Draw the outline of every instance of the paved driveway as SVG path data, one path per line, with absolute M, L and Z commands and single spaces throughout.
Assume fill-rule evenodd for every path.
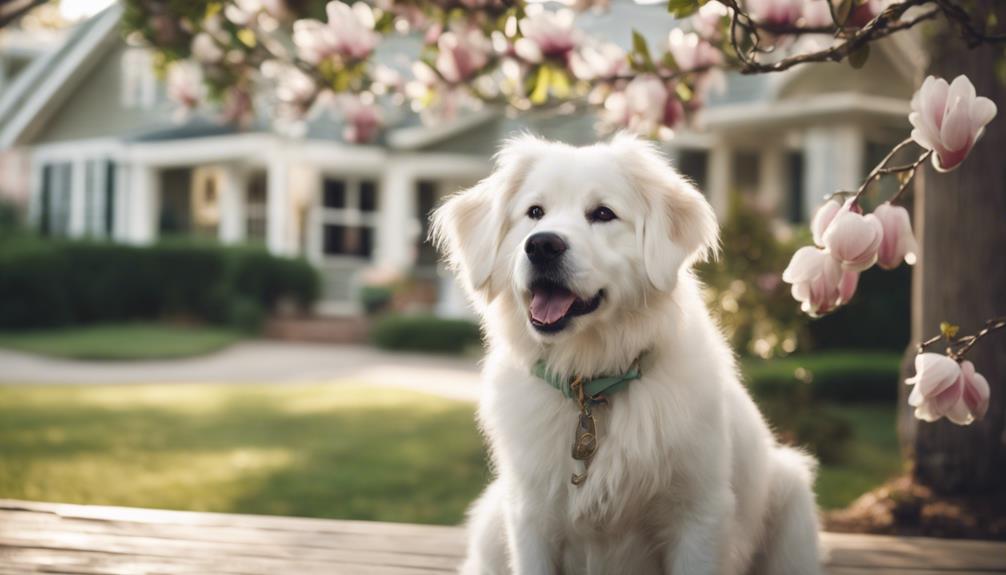
M 473 401 L 477 398 L 479 389 L 478 366 L 475 360 L 428 355 L 387 353 L 370 347 L 278 342 L 264 340 L 237 344 L 216 354 L 189 359 L 123 362 L 101 362 L 54 359 L 0 349 L 0 383 L 35 384 L 157 383 L 210 382 L 237 383 L 294 383 L 339 380 L 350 380 L 369 384 L 413 389 L 454 399 Z

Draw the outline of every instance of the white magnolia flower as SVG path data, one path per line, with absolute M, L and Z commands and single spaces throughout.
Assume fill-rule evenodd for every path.
M 223 48 L 217 43 L 211 35 L 205 32 L 201 32 L 193 38 L 191 46 L 191 51 L 193 58 L 200 62 L 208 64 L 213 64 L 219 62 L 224 58 L 225 52 Z
M 294 22 L 293 42 L 297 46 L 299 57 L 312 64 L 317 64 L 327 59 L 335 57 L 343 59 L 363 59 L 370 55 L 381 39 L 374 29 L 374 18 L 370 7 L 362 2 L 358 2 L 351 7 L 338 0 L 332 0 L 326 7 L 328 22 L 324 23 L 311 19 L 305 19 Z
M 934 151 L 932 160 L 935 168 L 941 171 L 949 171 L 957 167 L 966 157 L 974 145 L 983 135 L 985 126 L 994 118 L 997 112 L 996 105 L 988 98 L 976 96 L 975 88 L 966 76 L 960 75 L 949 85 L 944 79 L 928 76 L 921 87 L 912 98 L 909 119 L 914 128 L 911 134 L 913 140 L 921 146 Z

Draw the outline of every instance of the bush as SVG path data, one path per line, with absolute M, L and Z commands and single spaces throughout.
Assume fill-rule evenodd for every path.
M 910 303 L 912 267 L 904 265 L 896 269 L 889 271 L 874 267 L 861 274 L 856 295 L 851 302 L 828 315 L 811 322 L 808 327 L 811 341 L 815 349 L 870 349 L 903 352 L 910 341 Z
M 379 347 L 391 350 L 402 350 L 447 353 L 461 353 L 481 344 L 481 334 L 477 324 L 466 320 L 440 318 L 432 315 L 387 315 L 377 321 L 372 330 L 371 335 L 373 342 Z
M 24 240 L 5 244 L 0 249 L 0 328 L 15 329 L 176 317 L 186 317 L 218 323 L 238 322 L 240 327 L 250 327 L 257 312 L 259 322 L 266 311 L 273 310 L 282 299 L 289 299 L 305 307 L 314 302 L 318 294 L 318 279 L 315 270 L 305 261 L 279 258 L 258 250 L 185 242 L 167 243 L 144 247 L 92 242 Z
M 830 352 L 811 355 L 804 355 L 766 361 L 749 359 L 744 362 L 746 381 L 753 394 L 759 398 L 797 398 L 805 396 L 813 400 L 844 402 L 896 402 L 898 394 L 901 355 L 891 353 L 844 352 Z
M 747 204 L 741 194 L 732 194 L 729 213 L 721 229 L 722 254 L 718 260 L 702 264 L 698 268 L 698 275 L 706 285 L 703 295 L 710 310 L 735 350 L 740 354 L 767 357 L 787 355 L 805 342 L 807 317 L 800 312 L 799 305 L 790 294 L 790 286 L 782 282 L 781 273 L 799 242 L 792 239 L 788 242 L 779 241 L 773 229 L 772 217 Z
M 783 443 L 803 447 L 812 453 L 824 464 L 834 464 L 846 460 L 846 449 L 853 436 L 853 426 L 848 420 L 830 412 L 815 402 L 799 402 L 795 405 L 792 401 L 774 400 L 759 400 L 759 406 L 764 416 L 770 421 L 777 436 Z

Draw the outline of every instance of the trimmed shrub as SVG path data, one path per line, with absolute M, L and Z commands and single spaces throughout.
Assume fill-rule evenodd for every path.
M 481 335 L 478 325 L 471 321 L 455 319 L 447 319 L 427 314 L 421 315 L 387 315 L 378 320 L 373 327 L 371 334 L 374 344 L 384 349 L 448 353 L 462 353 L 470 349 L 481 345 Z
M 789 398 L 806 396 L 813 400 L 844 402 L 893 402 L 897 400 L 900 377 L 900 355 L 891 353 L 846 352 L 832 352 L 770 360 L 745 360 L 744 367 L 747 383 L 753 394 L 760 398 Z
M 258 322 L 282 300 L 290 300 L 305 308 L 319 296 L 317 272 L 305 261 L 280 258 L 259 250 L 223 247 L 204 243 L 174 242 L 145 247 L 93 242 L 32 240 L 13 242 L 0 246 L 0 328 L 15 329 L 176 317 L 185 317 L 217 323 L 236 321 L 245 329 Z

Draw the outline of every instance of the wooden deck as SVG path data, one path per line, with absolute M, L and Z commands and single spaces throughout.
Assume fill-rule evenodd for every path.
M 462 528 L 282 517 L 183 512 L 0 500 L 0 575 L 29 573 L 98 574 L 290 574 L 415 575 L 453 572 L 463 555 L 463 532 Z M 1006 573 L 1006 543 L 825 534 L 822 541 L 830 575 L 933 575 Z

